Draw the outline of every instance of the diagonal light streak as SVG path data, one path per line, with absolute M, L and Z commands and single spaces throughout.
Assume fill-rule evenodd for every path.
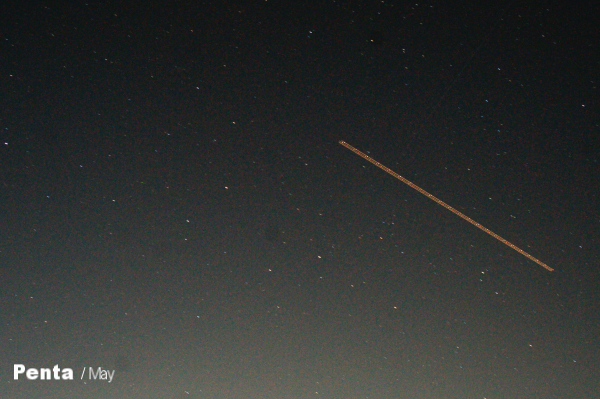
M 547 270 L 551 272 L 555 270 L 544 263 L 503 238 L 488 229 L 457 210 L 408 180 L 370 157 L 347 143 L 343 141 L 339 141 L 340 144 L 386 172 L 437 203 L 488 234 L 506 245 L 516 251 L 543 267 Z

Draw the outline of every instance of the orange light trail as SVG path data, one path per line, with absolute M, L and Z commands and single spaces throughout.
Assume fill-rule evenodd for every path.
M 340 144 L 386 172 L 437 203 L 460 217 L 491 236 L 543 267 L 547 270 L 552 272 L 555 269 L 553 269 L 544 263 L 516 246 L 478 223 L 473 220 L 456 209 L 447 204 L 408 180 L 370 157 L 347 143 L 343 141 L 339 141 Z

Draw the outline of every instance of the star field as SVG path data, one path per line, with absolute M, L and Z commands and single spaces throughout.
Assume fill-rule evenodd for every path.
M 2 94 L 0 113 L 0 397 L 5 398 L 428 398 L 593 398 L 598 390 L 599 325 L 597 316 L 600 260 L 598 64 L 600 60 L 597 4 L 539 1 L 505 4 L 376 1 L 268 2 L 83 3 L 64 5 L 14 3 L 6 7 L 0 46 Z M 550 273 L 339 145 L 343 139 L 364 153 L 555 270 Z M 73 368 L 74 380 L 47 381 L 13 377 L 14 364 L 35 368 Z M 116 372 L 111 382 L 80 377 L 87 366 Z

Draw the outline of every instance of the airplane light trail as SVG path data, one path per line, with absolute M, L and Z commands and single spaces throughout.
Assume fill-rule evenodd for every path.
M 434 196 L 416 185 L 398 174 L 347 143 L 343 141 L 339 141 L 340 144 L 386 172 L 414 189 L 452 212 L 460 217 L 498 240 L 546 269 L 551 272 L 555 270 L 529 254 L 493 232 L 483 226 L 449 205 Z

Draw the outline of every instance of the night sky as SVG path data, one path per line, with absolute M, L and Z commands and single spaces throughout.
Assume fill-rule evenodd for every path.
M 415 399 L 596 398 L 600 387 L 600 98 L 600 7 L 595 1 L 511 1 L 490 5 L 476 1 L 201 1 L 7 2 L 0 13 L 0 398 L 302 399 L 405 398 Z M 338 144 L 342 139 L 555 269 L 551 273 Z M 13 380 L 15 363 L 31 368 L 73 368 L 74 380 Z M 113 382 L 80 379 L 84 366 L 115 371 Z

